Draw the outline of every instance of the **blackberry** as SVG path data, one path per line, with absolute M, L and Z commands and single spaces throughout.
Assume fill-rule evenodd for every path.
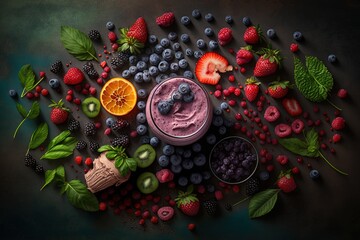
M 83 67 L 82 66 L 84 72 L 86 73 L 91 72 L 89 71 L 94 69 L 94 68 L 93 64 L 90 62 L 88 62 L 84 64 Z
M 217 201 L 214 199 L 209 199 L 211 200 L 206 200 L 203 202 L 203 206 L 205 209 L 208 215 L 212 216 L 216 214 L 218 205 Z
M 246 195 L 248 196 L 252 196 L 259 192 L 260 188 L 260 182 L 258 178 L 257 177 L 254 177 L 250 178 L 247 182 L 245 188 L 246 186 Z
M 122 130 L 129 126 L 129 122 L 127 120 L 123 119 L 118 119 L 116 122 L 111 125 L 111 129 L 114 131 L 117 131 Z
M 25 160 L 25 166 L 33 168 L 35 168 L 37 163 L 36 162 L 36 161 L 33 157 L 32 155 L 28 154 L 25 156 L 24 162 Z
M 118 135 L 120 136 L 116 137 L 110 141 L 112 146 L 116 147 L 118 146 L 127 147 L 129 144 L 129 137 L 126 135 Z
M 87 143 L 85 141 L 81 140 L 79 140 L 76 146 L 76 149 L 80 151 L 85 149 L 87 147 Z
M 118 69 L 125 65 L 125 62 L 117 57 L 113 57 L 111 60 L 111 67 L 114 69 Z
M 50 71 L 54 73 L 54 74 L 58 74 L 62 72 L 63 72 L 63 65 L 61 61 L 59 60 L 58 60 L 50 66 Z
M 38 164 L 37 164 L 35 168 L 35 172 L 40 175 L 44 174 L 44 170 L 43 166 L 42 166 Z
M 85 124 L 84 134 L 87 136 L 91 136 L 95 135 L 96 131 L 96 128 L 94 123 L 90 122 L 89 122 Z
M 101 38 L 100 32 L 97 30 L 90 30 L 88 34 L 89 38 L 94 41 L 99 41 Z
M 95 80 L 99 78 L 99 74 L 98 73 L 95 69 L 92 69 L 88 71 L 87 74 L 88 75 L 90 79 Z
M 228 203 L 227 202 L 224 206 L 224 208 L 228 211 L 232 211 L 232 205 Z
M 68 126 L 68 130 L 72 132 L 79 130 L 80 126 L 80 122 L 79 121 L 75 119 L 71 119 L 69 122 Z
M 117 57 L 118 57 L 119 61 L 120 59 L 124 64 L 127 63 L 128 63 L 129 57 L 130 55 L 129 54 L 124 52 L 120 52 Z
M 92 152 L 97 153 L 97 152 L 100 147 L 100 146 L 97 142 L 91 141 L 89 143 L 89 147 Z

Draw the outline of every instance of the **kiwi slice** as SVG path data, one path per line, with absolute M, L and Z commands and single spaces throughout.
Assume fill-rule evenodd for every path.
M 156 157 L 156 152 L 154 148 L 149 144 L 143 144 L 136 149 L 134 155 L 133 153 L 133 157 L 137 162 L 137 164 L 139 168 L 145 168 L 151 165 L 154 161 Z
M 140 174 L 137 179 L 137 186 L 140 192 L 145 193 L 143 194 L 148 194 L 153 192 L 158 188 L 159 182 L 155 175 L 153 173 L 149 172 L 145 172 L 141 174 Z
M 90 118 L 93 118 L 97 116 L 100 112 L 100 102 L 97 98 L 93 97 L 89 97 L 85 99 L 84 99 L 82 103 L 82 110 L 85 115 Z

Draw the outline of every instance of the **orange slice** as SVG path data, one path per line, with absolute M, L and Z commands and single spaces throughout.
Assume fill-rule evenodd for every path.
M 127 80 L 123 78 L 113 78 L 106 82 L 101 91 L 100 96 L 100 101 L 103 108 L 111 114 L 117 116 L 122 116 L 128 114 L 135 106 L 137 102 L 137 92 L 133 84 Z

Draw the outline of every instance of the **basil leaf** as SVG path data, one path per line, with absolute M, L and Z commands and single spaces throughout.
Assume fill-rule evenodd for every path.
M 76 145 L 78 141 L 77 140 L 75 137 L 68 137 L 64 139 L 65 140 L 61 142 L 63 143 L 61 144 L 69 146 L 71 148 L 75 148 Z
M 24 106 L 19 103 L 16 103 L 16 107 L 18 111 L 23 118 L 26 118 L 27 114 L 27 111 Z
M 36 130 L 33 133 L 30 139 L 29 145 L 29 149 L 35 149 L 41 145 L 46 139 L 48 135 L 48 126 L 46 122 L 45 122 L 41 124 L 40 124 Z
M 45 173 L 45 182 L 43 186 L 42 186 L 40 190 L 42 190 L 55 179 L 56 173 L 56 169 L 52 169 L 54 170 L 47 170 Z
M 25 89 L 26 90 L 30 90 L 33 86 L 35 82 L 35 75 L 30 65 L 31 64 L 25 64 L 27 65 L 23 65 L 19 71 L 18 76 L 21 83 Z
M 98 150 L 98 152 L 110 151 L 114 149 L 113 148 L 111 145 L 105 145 L 101 146 Z
M 123 164 L 124 166 L 124 159 L 118 156 L 115 158 L 115 167 L 119 169 Z
M 99 204 L 97 199 L 95 195 L 89 191 L 85 185 L 79 180 L 73 180 L 64 184 L 67 184 L 66 185 L 65 189 L 67 198 L 72 205 L 78 208 L 82 209 L 86 211 L 98 211 L 99 207 Z
M 120 175 L 125 176 L 128 174 L 129 170 L 130 170 L 128 166 L 125 162 L 126 161 L 123 161 L 119 168 L 118 167 L 120 174 Z
M 64 182 L 65 182 L 65 170 L 63 166 L 60 166 L 56 168 L 56 174 L 58 178 L 59 181 Z
M 51 160 L 68 157 L 69 156 L 73 153 L 74 147 L 65 145 L 64 144 L 60 144 L 55 146 L 46 152 L 40 159 L 47 159 Z
M 126 164 L 131 171 L 136 171 L 137 167 L 137 163 L 135 159 L 131 158 L 127 158 L 125 161 Z
M 95 49 L 91 40 L 87 35 L 80 31 L 74 28 L 67 26 L 62 26 L 61 29 L 61 41 L 68 52 L 76 58 L 81 61 L 90 60 L 95 60 L 97 61 Z
M 249 205 L 249 214 L 250 218 L 256 218 L 264 215 L 270 212 L 273 208 L 274 207 L 278 197 L 279 189 L 268 189 L 254 195 L 250 200 Z
M 71 132 L 68 130 L 66 130 L 62 132 L 51 140 L 48 146 L 48 149 L 50 149 L 54 146 L 65 140 L 69 135 L 70 137 Z
M 108 151 L 106 154 L 106 158 L 111 159 L 109 160 L 113 160 L 117 155 L 118 154 L 114 151 Z
M 27 118 L 32 119 L 34 119 L 39 116 L 40 112 L 40 107 L 39 102 L 35 101 L 35 103 L 34 101 L 30 109 L 30 110 L 27 115 Z

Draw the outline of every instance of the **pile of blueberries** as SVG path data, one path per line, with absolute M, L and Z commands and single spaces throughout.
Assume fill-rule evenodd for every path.
M 224 139 L 217 144 L 216 145 L 213 150 L 210 157 L 210 165 L 213 172 L 218 178 L 226 182 L 233 183 L 241 182 L 249 177 L 253 172 L 256 167 L 258 159 L 256 152 L 254 148 L 251 144 L 244 140 L 238 137 L 230 137 Z

